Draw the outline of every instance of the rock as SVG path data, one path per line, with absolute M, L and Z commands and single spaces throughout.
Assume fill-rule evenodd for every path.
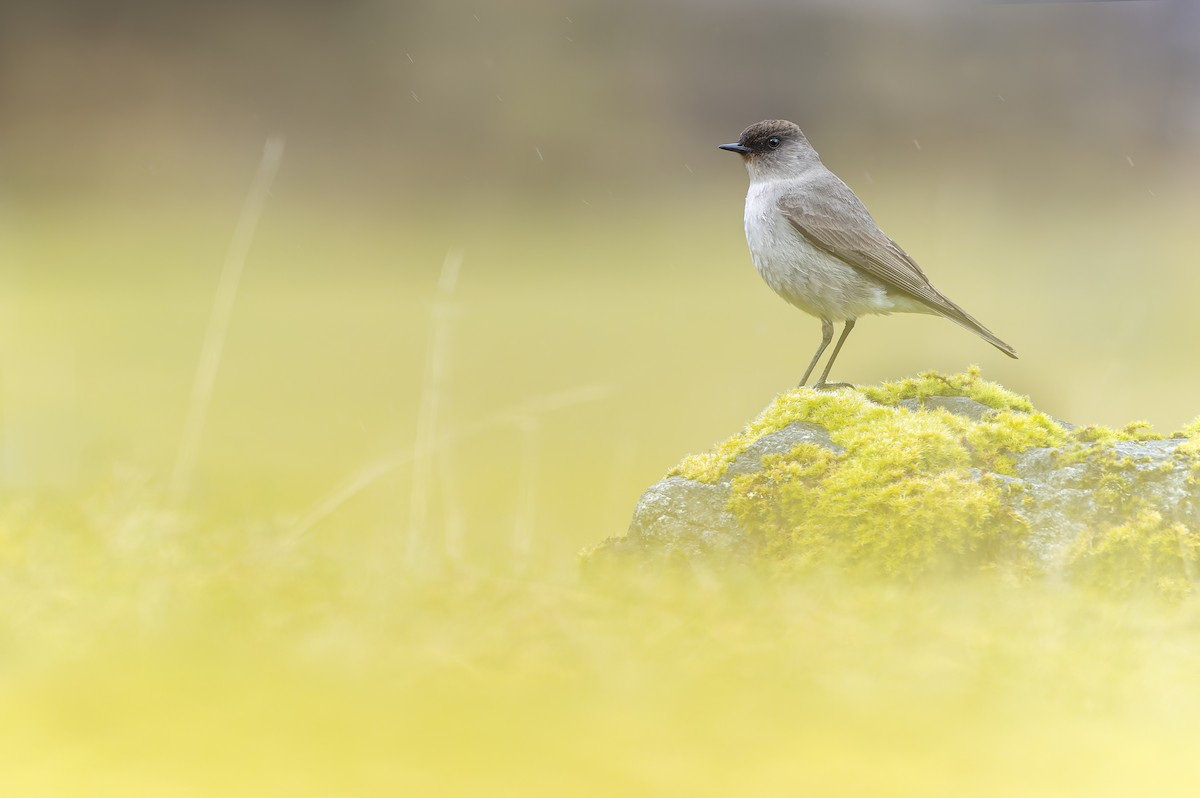
M 728 484 L 708 484 L 679 477 L 669 477 L 646 490 L 639 500 L 630 529 L 632 537 L 664 552 L 668 558 L 678 553 L 690 559 L 711 553 L 730 555 L 738 549 L 740 534 L 736 520 L 726 509 L 729 496 Z
M 785 455 L 802 443 L 817 445 L 839 454 L 845 450 L 833 442 L 827 430 L 815 424 L 797 421 L 758 437 L 738 455 L 716 482 L 708 483 L 679 476 L 670 476 L 646 489 L 638 500 L 627 535 L 617 538 L 611 538 L 588 552 L 587 559 L 611 559 L 612 555 L 639 557 L 641 566 L 658 567 L 664 563 L 698 565 L 749 562 L 752 550 L 737 520 L 727 507 L 731 494 L 731 482 L 736 476 L 761 471 L 763 458 L 772 455 Z
M 727 484 L 736 476 L 755 472 L 762 469 L 762 458 L 771 455 L 784 455 L 791 452 L 800 443 L 810 443 L 840 453 L 844 452 L 844 448 L 834 443 L 828 431 L 819 425 L 795 420 L 781 429 L 765 434 L 756 440 L 740 453 L 726 471 L 719 481 Z
M 965 396 L 929 396 L 922 399 L 913 398 L 899 401 L 896 405 L 912 411 L 942 409 L 953 414 L 976 421 L 981 421 L 990 414 L 994 414 L 996 410 L 986 405 Z
M 652 571 L 667 562 L 677 566 L 719 568 L 723 563 L 787 565 L 790 570 L 831 566 L 907 580 L 969 569 L 1002 569 L 1134 589 L 1146 587 L 1175 595 L 1192 590 L 1200 556 L 1200 424 L 1174 438 L 1160 439 L 1138 424 L 1119 432 L 1092 427 L 1074 428 L 1038 412 L 1026 399 L 980 379 L 974 371 L 949 377 L 934 374 L 877 388 L 823 392 L 800 389 L 779 396 L 748 428 L 706 454 L 691 456 L 641 496 L 626 536 L 606 540 L 585 553 L 585 562 L 630 563 Z
M 1176 438 L 1163 440 L 1119 441 L 1108 445 L 1092 444 L 1083 450 L 1084 457 L 1064 458 L 1059 449 L 1041 448 L 1026 451 L 1017 458 L 1016 474 L 1023 483 L 1026 499 L 1020 508 L 1029 522 L 1032 550 L 1049 572 L 1061 570 L 1069 558 L 1072 545 L 1095 528 L 1128 523 L 1136 512 L 1154 512 L 1168 525 L 1181 524 L 1194 531 L 1200 529 L 1200 488 L 1192 473 L 1188 457 L 1178 449 L 1188 441 Z

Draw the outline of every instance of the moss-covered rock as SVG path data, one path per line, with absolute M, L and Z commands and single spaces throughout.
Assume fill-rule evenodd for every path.
M 821 392 L 802 388 L 779 395 L 747 428 L 705 453 L 689 456 L 642 496 L 627 535 L 602 542 L 585 553 L 585 565 L 652 568 L 665 562 L 715 570 L 742 561 L 773 572 L 800 573 L 819 568 L 910 581 L 942 574 L 1000 571 L 1021 576 L 1056 575 L 1119 594 L 1146 589 L 1174 595 L 1191 592 L 1200 544 L 1200 419 L 1169 439 L 1153 433 L 1143 421 L 1118 430 L 1071 426 L 1036 410 L 1028 399 L 986 381 L 974 370 L 948 377 L 935 373 L 879 386 Z

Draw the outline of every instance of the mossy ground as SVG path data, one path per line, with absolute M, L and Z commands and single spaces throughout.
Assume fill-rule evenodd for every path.
M 1114 454 L 1113 443 L 1163 439 L 1142 421 L 1117 430 L 1097 426 L 1069 428 L 1036 409 L 1029 399 L 982 379 L 977 368 L 966 372 L 947 376 L 932 372 L 890 384 L 822 392 L 798 387 L 779 396 L 747 428 L 706 453 L 688 457 L 669 473 L 705 482 L 718 482 L 738 455 L 760 437 L 800 420 L 821 425 L 843 452 L 804 443 L 786 454 L 765 457 L 763 470 L 733 478 L 729 506 L 766 561 L 794 568 L 829 567 L 908 580 L 942 573 L 997 569 L 1020 575 L 1036 574 L 1038 567 L 1027 549 L 1029 525 L 1007 493 L 1021 489 L 1002 478 L 1013 475 L 1016 456 L 1033 448 L 1055 448 L 1061 464 L 1082 463 L 1100 467 L 1104 476 L 1095 487 L 1098 510 L 1088 521 L 1090 531 L 1071 548 L 1069 572 L 1081 582 L 1122 593 L 1148 588 L 1171 596 L 1191 591 L 1197 551 L 1196 532 L 1179 523 L 1166 521 L 1139 495 L 1133 464 Z M 967 397 L 991 409 L 978 420 L 923 404 L 931 397 Z M 1178 459 L 1161 467 L 1198 470 L 1198 424 L 1176 434 L 1191 439 L 1179 447 Z

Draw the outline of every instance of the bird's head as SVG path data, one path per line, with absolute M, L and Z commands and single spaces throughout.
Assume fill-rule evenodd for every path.
M 801 165 L 816 160 L 816 154 L 801 130 L 796 124 L 785 120 L 765 120 L 747 127 L 735 143 L 719 145 L 721 149 L 741 154 L 752 177 L 765 176 L 778 173 L 785 175 L 795 171 Z

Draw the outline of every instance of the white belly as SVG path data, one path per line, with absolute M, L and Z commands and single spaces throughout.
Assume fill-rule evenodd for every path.
M 907 297 L 891 298 L 882 284 L 812 245 L 800 235 L 777 209 L 771 196 L 756 196 L 756 186 L 752 185 L 747 200 L 745 216 L 745 233 L 754 264 L 765 282 L 786 301 L 811 315 L 837 323 L 863 315 L 926 310 L 922 307 L 908 307 Z

